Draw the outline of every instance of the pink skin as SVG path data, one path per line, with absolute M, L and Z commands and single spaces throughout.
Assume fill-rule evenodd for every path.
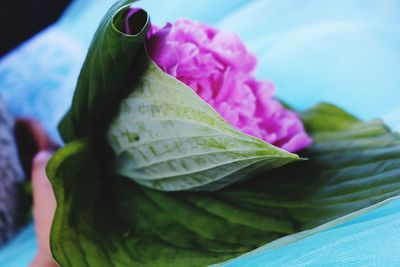
M 165 27 L 160 29 L 152 25 L 146 45 L 151 59 L 165 72 L 175 77 L 193 89 L 200 97 L 211 105 L 223 118 L 240 131 L 256 137 L 290 152 L 296 152 L 310 145 L 312 141 L 305 131 L 300 118 L 298 114 L 283 107 L 281 103 L 274 98 L 275 88 L 271 82 L 256 80 L 253 75 L 256 65 L 256 59 L 254 55 L 248 52 L 241 40 L 234 34 L 221 32 L 216 29 L 201 23 L 195 22 L 185 19 L 180 19 L 172 24 L 168 23 Z
M 33 160 L 32 173 L 33 204 L 33 211 L 36 235 L 38 244 L 38 253 L 33 261 L 30 265 L 30 267 L 56 267 L 57 265 L 52 258 L 49 241 L 50 232 L 52 221 L 56 207 L 56 202 L 52 188 L 45 173 L 45 169 L 48 161 L 51 156 L 51 152 L 42 151 L 37 154 Z

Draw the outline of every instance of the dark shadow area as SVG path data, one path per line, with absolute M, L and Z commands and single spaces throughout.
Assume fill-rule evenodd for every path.
M 72 0 L 21 0 L 19 1 L 2 1 L 0 9 L 0 57 L 2 56 L 20 44 L 51 24 L 57 21 Z

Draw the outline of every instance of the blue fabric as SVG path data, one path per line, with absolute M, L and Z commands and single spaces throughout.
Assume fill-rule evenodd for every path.
M 24 229 L 5 247 L 0 250 L 0 267 L 19 267 L 28 266 L 36 254 L 37 252 L 37 244 L 35 239 L 35 235 L 33 223 L 28 226 Z
M 383 207 L 351 221 L 293 243 L 268 252 L 261 251 L 241 258 L 221 266 L 225 267 L 230 267 L 287 266 L 367 266 L 375 267 L 378 266 L 399 266 L 400 260 L 400 200 L 389 204 Z
M 400 68 L 400 1 L 392 0 L 259 0 L 207 0 L 197 1 L 175 0 L 143 0 L 137 4 L 146 9 L 151 15 L 153 22 L 160 25 L 180 17 L 187 17 L 214 25 L 224 30 L 236 32 L 259 58 L 257 77 L 274 81 L 278 96 L 299 109 L 304 109 L 320 101 L 332 102 L 341 106 L 363 119 L 382 117 L 393 129 L 400 130 L 400 76 L 397 72 Z M 102 16 L 114 0 L 75 0 L 59 22 L 0 60 L 0 92 L 9 104 L 14 115 L 35 117 L 43 123 L 54 139 L 60 140 L 56 130 L 56 124 L 69 106 L 77 76 L 94 31 Z M 360 218 L 281 248 L 234 262 L 232 266 L 252 265 L 306 266 L 391 266 L 396 262 L 400 262 L 400 250 L 399 232 L 394 229 L 399 226 L 400 202 L 396 201 Z M 31 225 L 21 235 L 0 252 L 0 266 L 26 266 L 37 250 Z

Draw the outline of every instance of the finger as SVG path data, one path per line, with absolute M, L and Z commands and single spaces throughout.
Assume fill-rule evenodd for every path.
M 45 171 L 48 160 L 51 156 L 50 152 L 43 151 L 38 153 L 33 160 L 32 177 L 33 203 L 33 212 L 35 224 L 35 228 L 38 244 L 38 254 L 31 266 L 55 266 L 53 262 L 50 248 L 49 239 L 51 226 L 56 206 L 56 202 L 52 188 Z

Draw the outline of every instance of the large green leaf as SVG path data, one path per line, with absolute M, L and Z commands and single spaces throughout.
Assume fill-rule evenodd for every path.
M 108 137 L 110 143 L 117 155 L 115 170 L 120 174 L 131 178 L 140 184 L 163 191 L 174 191 L 190 189 L 216 190 L 246 177 L 255 170 L 261 168 L 265 170 L 275 168 L 299 159 L 297 155 L 286 152 L 263 141 L 245 134 L 235 129 L 230 125 L 214 110 L 188 87 L 171 76 L 167 75 L 153 63 L 149 62 L 147 69 L 133 91 L 122 103 L 117 116 L 109 128 Z
M 380 202 L 399 193 L 400 174 L 399 167 L 400 138 L 397 134 L 391 133 L 379 122 L 362 123 L 334 106 L 322 105 L 305 113 L 303 118 L 316 143 L 303 154 L 311 160 L 272 171 L 262 173 L 246 182 L 214 192 L 181 192 L 167 193 L 150 189 L 116 174 L 115 170 L 134 179 L 141 184 L 164 190 L 187 189 L 209 183 L 208 189 L 214 189 L 240 178 L 245 165 L 255 166 L 254 157 L 260 159 L 260 166 L 275 167 L 297 157 L 234 130 L 188 88 L 163 73 L 148 61 L 142 44 L 149 24 L 149 17 L 143 11 L 131 24 L 136 27 L 136 35 L 125 35 L 121 31 L 127 6 L 135 1 L 118 1 L 105 16 L 96 34 L 80 76 L 71 109 L 60 125 L 60 131 L 67 145 L 55 154 L 48 166 L 48 174 L 53 186 L 58 203 L 51 234 L 51 245 L 54 257 L 63 266 L 203 266 L 233 258 L 283 236 L 314 227 L 353 212 Z M 110 142 L 117 153 L 116 169 L 112 169 L 112 160 L 104 136 L 108 130 Z M 167 140 L 156 140 L 177 137 L 177 146 Z M 201 169 L 202 176 L 187 175 Z M 279 162 L 271 164 L 270 157 L 280 158 Z M 241 164 L 230 164 L 235 157 Z M 195 159 L 205 153 L 205 158 Z M 213 164 L 220 167 L 212 169 Z
M 96 137 L 102 138 L 103 134 L 108 123 L 114 114 L 119 102 L 129 93 L 128 89 L 138 79 L 145 68 L 145 62 L 140 62 L 140 57 L 144 52 L 143 43 L 145 39 L 150 22 L 149 17 L 144 11 L 141 11 L 131 20 L 133 35 L 127 35 L 123 33 L 124 23 L 124 18 L 130 5 L 137 0 L 121 0 L 112 6 L 104 17 L 99 26 L 94 37 L 80 74 L 70 110 L 64 117 L 59 126 L 60 133 L 66 143 L 67 142 L 89 135 Z
M 314 139 L 314 144 L 303 153 L 309 160 L 260 174 L 245 182 L 214 192 L 162 192 L 143 187 L 124 177 L 110 174 L 107 168 L 108 164 L 86 139 L 75 141 L 58 151 L 48 165 L 48 175 L 52 183 L 58 204 L 51 234 L 51 246 L 54 257 L 62 266 L 205 266 L 235 257 L 286 235 L 309 229 L 383 201 L 400 193 L 400 135 L 391 132 L 379 121 L 363 123 L 331 105 L 322 105 L 305 113 L 304 120 Z

